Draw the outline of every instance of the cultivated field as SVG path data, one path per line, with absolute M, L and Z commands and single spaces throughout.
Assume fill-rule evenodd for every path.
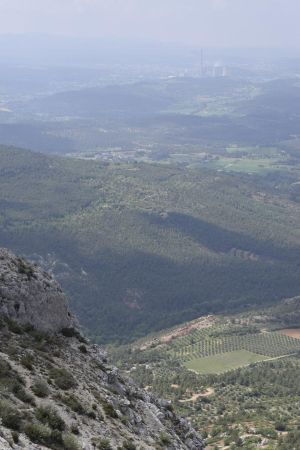
M 185 366 L 189 369 L 194 371 L 200 374 L 221 373 L 254 363 L 267 359 L 264 356 L 252 353 L 246 350 L 239 350 L 208 357 L 200 358 L 195 358 L 190 360 L 185 363 Z
M 172 343 L 172 347 L 169 351 L 172 357 L 180 361 L 184 366 L 201 374 L 216 373 L 221 373 L 254 363 L 273 358 L 279 358 L 285 356 L 296 354 L 300 352 L 300 330 L 282 330 L 282 332 L 266 331 L 249 332 L 244 334 L 240 334 L 242 329 L 231 329 L 223 325 L 218 327 L 212 327 L 208 329 L 197 330 L 188 336 L 177 339 Z

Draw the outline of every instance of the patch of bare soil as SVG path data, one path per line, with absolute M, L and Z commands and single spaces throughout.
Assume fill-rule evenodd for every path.
M 162 344 L 166 344 L 170 343 L 173 339 L 185 336 L 191 333 L 192 331 L 200 329 L 208 328 L 214 325 L 216 321 L 215 317 L 211 315 L 205 316 L 178 327 L 175 329 L 159 337 L 146 342 L 140 347 L 140 350 L 147 350 L 148 348 L 157 346 Z
M 282 334 L 296 339 L 300 339 L 300 329 L 283 329 L 279 331 Z
M 206 398 L 212 396 L 214 393 L 215 392 L 213 388 L 208 388 L 206 392 L 202 393 L 194 393 L 191 397 L 187 399 L 179 400 L 180 403 L 194 402 L 199 398 Z

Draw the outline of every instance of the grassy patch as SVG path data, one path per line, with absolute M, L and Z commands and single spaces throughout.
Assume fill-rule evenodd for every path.
M 254 173 L 261 174 L 276 170 L 282 170 L 287 168 L 280 161 L 269 158 L 253 158 L 249 157 L 243 158 L 220 158 L 212 163 L 212 166 L 229 172 L 233 171 L 237 172 Z
M 240 351 L 235 351 L 207 357 L 203 358 L 196 358 L 189 361 L 185 364 L 188 369 L 193 370 L 201 374 L 222 373 L 234 369 L 245 366 L 249 364 L 265 360 L 267 357 L 260 355 L 244 350 L 238 350 Z

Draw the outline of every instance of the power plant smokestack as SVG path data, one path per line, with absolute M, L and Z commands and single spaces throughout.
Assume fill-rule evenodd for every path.
M 201 71 L 200 76 L 203 77 L 204 75 L 204 53 L 202 48 L 201 51 L 201 64 L 200 73 Z

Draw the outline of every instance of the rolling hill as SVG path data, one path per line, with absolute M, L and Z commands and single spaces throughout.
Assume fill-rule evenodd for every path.
M 272 184 L 261 178 L 239 174 L 230 174 L 202 169 L 197 170 L 154 164 L 111 164 L 54 157 L 1 146 L 0 153 L 0 234 L 1 244 L 29 257 L 54 272 L 73 300 L 72 305 L 86 328 L 99 342 L 126 341 L 211 312 L 228 311 L 265 304 L 300 293 L 299 241 L 300 206 L 278 188 L 278 181 Z

